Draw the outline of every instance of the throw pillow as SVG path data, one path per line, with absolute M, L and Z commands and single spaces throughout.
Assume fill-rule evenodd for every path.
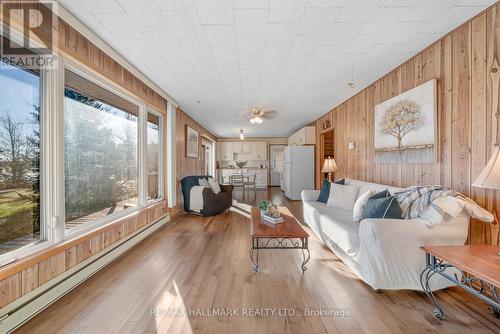
M 353 208 L 353 220 L 355 223 L 359 223 L 363 217 L 363 215 L 364 209 L 369 198 L 375 194 L 375 190 L 369 190 L 360 196 L 356 201 Z
M 358 193 L 359 187 L 347 185 L 343 185 L 334 183 L 332 183 L 330 187 L 330 192 L 328 200 L 326 205 L 330 207 L 336 208 L 348 211 L 352 211 Z
M 217 194 L 221 192 L 221 189 L 218 183 L 211 177 L 208 178 L 208 183 L 210 187 L 215 194 Z
M 398 219 L 402 219 L 402 210 L 395 196 L 389 196 L 391 197 L 377 198 L 368 198 L 363 214 L 363 218 L 383 218 Z
M 324 203 L 326 204 L 328 200 L 330 192 L 330 187 L 331 183 L 328 180 L 324 179 L 320 190 L 320 194 L 318 198 L 318 202 Z M 344 185 L 345 183 L 345 178 L 344 178 L 333 182 L 333 183 Z
M 381 198 L 390 197 L 391 195 L 388 189 L 385 190 L 377 193 L 375 193 L 371 196 L 369 197 L 374 198 Z
M 210 187 L 209 184 L 208 180 L 204 178 L 200 178 L 198 181 L 199 186 L 208 187 Z

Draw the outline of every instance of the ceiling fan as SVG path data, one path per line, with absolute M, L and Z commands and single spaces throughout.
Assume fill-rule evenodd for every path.
M 255 107 L 251 109 L 244 113 L 244 118 L 249 121 L 253 124 L 260 124 L 266 119 L 271 119 L 275 118 L 278 114 L 279 113 L 275 110 L 263 108 L 257 108 Z

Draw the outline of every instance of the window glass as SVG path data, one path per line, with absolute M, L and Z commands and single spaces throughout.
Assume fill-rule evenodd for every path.
M 148 113 L 147 130 L 147 171 L 148 193 L 148 199 L 150 200 L 159 198 L 159 160 L 160 132 L 160 118 L 152 113 Z
M 39 70 L 29 70 L 9 65 L 0 59 L 0 203 L 0 255 L 40 240 L 40 104 L 40 81 Z
M 138 107 L 132 103 L 81 77 L 66 69 L 65 74 L 64 124 L 65 209 L 67 230 L 85 223 L 98 220 L 138 204 L 139 179 L 138 174 Z

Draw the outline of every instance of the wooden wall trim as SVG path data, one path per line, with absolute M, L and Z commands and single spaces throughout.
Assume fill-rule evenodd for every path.
M 139 219 L 140 216 L 146 214 L 152 210 L 161 209 L 162 214 L 154 219 L 158 220 L 162 218 L 166 215 L 166 202 L 165 200 L 136 211 L 107 224 L 100 226 L 84 234 L 71 239 L 66 240 L 61 243 L 43 250 L 35 254 L 30 255 L 20 259 L 6 266 L 0 268 L 0 281 L 9 277 L 17 273 L 58 254 L 68 249 L 85 242 L 96 236 L 101 235 L 127 222 Z
M 492 145 L 492 86 L 489 74 L 495 54 L 500 56 L 500 7 L 497 3 L 447 35 L 316 120 L 317 133 L 321 133 L 324 120 L 331 119 L 334 130 L 335 157 L 339 170 L 335 175 L 337 179 L 344 177 L 403 187 L 412 185 L 439 184 L 450 187 L 472 198 L 479 204 L 497 216 L 500 211 L 500 191 L 480 189 L 472 187 L 472 183 L 485 165 L 490 156 Z M 373 126 L 375 105 L 432 79 L 437 79 L 438 111 L 438 162 L 427 164 L 375 164 L 373 151 L 374 133 Z M 469 243 L 476 244 L 498 242 L 498 225 L 491 225 L 473 219 L 470 224 Z M 355 149 L 348 150 L 348 142 L 356 142 Z M 317 172 L 316 187 L 320 187 L 321 175 Z

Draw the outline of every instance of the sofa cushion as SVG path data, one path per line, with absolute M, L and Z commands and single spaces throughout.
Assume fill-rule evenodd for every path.
M 346 179 L 346 184 L 359 186 L 360 188 L 358 193 L 358 197 L 359 196 L 370 190 L 375 190 L 376 192 L 380 192 L 388 189 L 391 194 L 403 190 L 403 188 L 395 187 L 381 184 L 368 182 L 364 181 L 350 179 Z
M 331 183 L 328 180 L 324 179 L 320 190 L 320 194 L 318 198 L 318 202 L 324 203 L 326 204 L 328 200 L 330 192 L 330 187 Z M 335 183 L 343 185 L 345 184 L 345 180 L 344 178 L 333 182 Z
M 391 197 L 374 198 L 372 197 L 368 198 L 363 215 L 363 219 L 368 218 L 379 218 L 402 219 L 402 210 L 395 196 L 389 196 Z
M 329 207 L 324 204 L 319 202 L 310 201 L 303 203 L 304 219 L 309 225 L 309 226 L 321 240 L 330 246 L 338 247 L 351 256 L 355 256 L 359 249 L 359 224 L 352 224 L 352 212 L 344 210 Z
M 359 187 L 350 185 L 344 185 L 332 183 L 330 189 L 330 194 L 326 205 L 330 207 L 350 211 L 352 211 L 358 192 Z

